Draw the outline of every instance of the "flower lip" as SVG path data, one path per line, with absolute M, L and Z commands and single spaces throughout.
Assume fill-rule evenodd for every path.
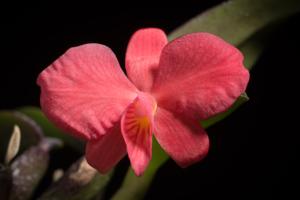
M 156 101 L 153 96 L 147 93 L 140 92 L 133 102 L 129 105 L 122 117 L 121 122 L 121 131 L 126 144 L 128 155 L 132 166 L 135 172 L 135 174 L 139 176 L 143 173 L 152 157 L 152 135 L 154 124 L 154 116 L 156 111 L 157 105 Z

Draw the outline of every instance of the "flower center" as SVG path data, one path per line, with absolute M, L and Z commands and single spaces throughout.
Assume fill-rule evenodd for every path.
M 142 117 L 138 117 L 136 120 L 140 127 L 144 129 L 148 127 L 150 125 L 150 121 L 148 117 L 146 116 Z
M 152 131 L 154 115 L 155 115 L 157 108 L 157 104 L 155 100 L 151 95 L 146 93 L 140 92 L 134 101 L 129 106 L 126 112 L 123 117 L 123 130 L 127 132 L 131 132 L 131 134 L 135 134 L 148 133 Z

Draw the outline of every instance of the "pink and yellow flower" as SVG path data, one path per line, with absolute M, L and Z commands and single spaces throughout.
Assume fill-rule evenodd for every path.
M 113 52 L 106 46 L 99 44 L 87 44 L 76 47 L 70 49 L 40 74 L 37 81 L 41 88 L 41 106 L 45 114 L 57 125 L 75 136 L 83 138 L 87 141 L 86 156 L 88 163 L 102 173 L 106 173 L 128 153 L 131 165 L 136 175 L 140 175 L 144 172 L 152 157 L 152 135 L 153 133 L 161 147 L 182 167 L 186 167 L 204 158 L 208 151 L 209 145 L 209 139 L 204 129 L 200 126 L 199 121 L 213 116 L 228 109 L 245 90 L 249 79 L 249 74 L 243 65 L 243 55 L 236 48 L 214 35 L 207 33 L 194 33 L 183 36 L 168 43 L 165 33 L 161 29 L 150 28 L 137 31 L 132 37 L 127 48 L 125 65 L 128 77 L 123 73 Z

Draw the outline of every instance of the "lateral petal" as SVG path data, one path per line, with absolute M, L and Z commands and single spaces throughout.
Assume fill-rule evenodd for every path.
M 249 79 L 249 72 L 243 65 L 243 55 L 233 46 L 214 35 L 207 33 L 193 33 L 176 39 L 165 46 L 162 52 L 158 69 L 154 82 L 152 93 L 157 98 L 158 105 L 179 114 L 184 114 L 197 119 L 205 119 L 228 109 L 245 90 Z
M 209 139 L 204 129 L 200 125 L 197 121 L 193 121 L 182 116 L 178 116 L 169 111 L 162 108 L 158 107 L 157 112 L 155 116 L 155 121 L 154 134 L 158 142 L 165 151 L 175 160 L 178 165 L 182 167 L 186 167 L 190 165 L 203 159 L 206 155 L 208 151 L 209 147 Z
M 86 150 L 86 158 L 89 164 L 96 169 L 101 173 L 105 174 L 106 173 L 116 165 L 126 154 L 126 146 L 123 139 L 120 128 L 120 124 L 118 122 L 116 125 L 108 130 L 107 129 L 107 134 L 98 139 L 89 140 L 87 143 Z
M 141 29 L 134 33 L 130 40 L 127 48 L 126 57 L 126 69 L 128 76 L 133 83 L 142 91 L 149 91 L 152 85 L 153 79 L 153 74 L 156 69 L 158 65 L 161 52 L 163 48 L 167 43 L 167 38 L 165 34 L 162 30 L 155 28 L 147 28 L 145 29 Z
M 126 77 L 122 71 L 114 54 L 108 47 L 98 44 L 87 44 L 69 49 L 66 53 L 59 58 L 39 75 L 37 82 L 41 89 L 41 105 L 42 109 L 49 119 L 50 119 L 58 126 L 64 129 L 74 135 L 86 139 L 97 138 L 105 134 L 107 129 L 112 127 L 113 123 L 119 120 L 122 114 L 128 105 L 136 96 L 136 88 Z

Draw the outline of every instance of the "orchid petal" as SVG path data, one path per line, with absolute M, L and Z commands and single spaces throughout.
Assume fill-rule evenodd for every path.
M 178 165 L 182 167 L 186 167 L 190 165 L 203 159 L 206 155 L 208 151 L 209 147 L 209 139 L 205 131 L 199 124 L 197 121 L 188 120 L 188 119 L 182 116 L 178 116 L 169 111 L 162 108 L 158 107 L 157 112 L 155 116 L 155 123 L 154 134 L 158 142 L 165 151 L 175 160 Z
M 134 171 L 137 176 L 139 176 L 143 173 L 152 157 L 152 135 L 153 119 L 156 108 L 156 103 L 152 96 L 148 95 L 144 93 L 140 93 L 136 99 L 128 107 L 126 111 L 122 117 L 121 124 L 121 128 L 124 139 L 127 146 L 127 150 L 130 161 Z
M 136 88 L 126 77 L 122 71 L 116 58 L 112 51 L 108 47 L 98 44 L 87 44 L 70 49 L 40 74 L 38 78 L 37 82 L 41 87 L 41 107 L 45 114 L 58 126 L 66 130 L 76 136 L 86 139 L 97 138 L 105 134 L 107 129 L 113 126 L 113 123 L 119 120 L 123 112 L 136 96 Z
M 153 79 L 153 73 L 156 69 L 158 65 L 161 52 L 163 48 L 167 43 L 167 38 L 165 34 L 162 30 L 155 28 L 149 28 L 145 29 L 142 29 L 134 33 L 128 45 L 126 56 L 126 69 L 128 76 L 133 83 L 142 91 L 149 91 L 152 85 Z
M 154 82 L 152 93 L 156 98 L 160 106 L 177 113 L 187 115 L 194 118 L 201 119 L 205 119 L 228 109 L 245 90 L 249 79 L 249 72 L 243 67 L 243 56 L 236 48 L 214 35 L 207 33 L 193 33 L 174 40 L 164 47 L 161 56 L 158 70 Z
M 117 124 L 108 130 L 106 135 L 105 135 L 98 139 L 90 140 L 88 141 L 86 149 L 86 158 L 88 162 L 92 167 L 96 168 L 99 172 L 103 174 L 107 172 L 119 162 L 126 154 L 126 146 L 123 138 L 121 132 L 119 123 L 117 123 Z

